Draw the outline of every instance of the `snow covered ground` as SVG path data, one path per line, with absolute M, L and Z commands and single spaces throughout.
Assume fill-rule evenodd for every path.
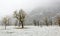
M 60 36 L 60 27 L 58 26 L 44 26 L 42 27 L 38 26 L 40 27 L 36 26 L 25 26 L 25 28 L 23 29 L 16 29 L 16 27 L 14 26 L 7 26 L 7 30 L 4 30 L 4 26 L 0 26 L 0 36 Z

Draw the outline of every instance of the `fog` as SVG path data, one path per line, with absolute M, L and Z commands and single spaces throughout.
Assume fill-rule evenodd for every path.
M 25 12 L 30 13 L 34 8 L 39 7 L 44 7 L 53 6 L 57 6 L 57 4 L 60 4 L 60 0 L 0 0 L 0 18 L 7 15 L 12 15 L 13 13 L 13 11 L 23 9 Z

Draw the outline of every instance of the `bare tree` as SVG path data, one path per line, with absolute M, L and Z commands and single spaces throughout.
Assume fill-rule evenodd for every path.
M 39 26 L 39 21 L 33 20 L 33 22 L 35 26 Z
M 19 20 L 21 22 L 22 26 L 23 29 L 24 27 L 24 21 L 26 14 L 22 9 L 19 11 L 19 17 L 20 15 Z
M 33 20 L 34 25 L 36 26 L 37 22 L 36 24 L 36 20 Z
M 17 19 L 16 21 L 19 20 L 18 16 L 19 18 L 17 11 L 14 11 L 13 17 Z M 15 27 L 17 24 L 17 22 L 15 22 Z M 19 26 L 20 28 L 20 25 Z
M 45 21 L 45 23 L 48 27 L 48 18 L 46 16 Z
M 56 21 L 59 25 L 60 27 L 60 17 L 58 16 Z
M 26 14 L 22 9 L 20 10 L 18 11 L 20 12 L 15 11 L 14 13 L 14 17 L 18 19 L 17 20 L 19 21 L 19 28 L 21 24 L 23 29 L 24 27 L 24 21 Z
M 39 25 L 39 21 L 37 21 L 38 27 Z
M 17 26 L 18 21 L 16 19 L 15 22 L 15 26 Z
M 53 21 L 52 23 L 52 18 L 51 20 L 50 18 L 49 22 L 52 26 Z
M 9 22 L 7 21 L 9 20 L 8 17 L 4 17 L 2 20 L 2 22 L 3 22 L 5 26 L 5 30 L 6 30 L 6 26 L 7 26 Z

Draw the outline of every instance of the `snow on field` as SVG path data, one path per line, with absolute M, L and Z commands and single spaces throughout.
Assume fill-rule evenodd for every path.
M 14 26 L 7 26 L 7 30 L 4 30 L 4 26 L 0 26 L 0 36 L 60 36 L 60 27 L 58 26 L 44 26 L 42 27 L 38 26 L 40 27 L 36 26 L 25 26 L 25 28 L 23 29 L 16 29 L 16 27 Z

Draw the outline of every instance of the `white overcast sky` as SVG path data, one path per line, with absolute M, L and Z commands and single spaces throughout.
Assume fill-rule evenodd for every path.
M 11 15 L 15 9 L 16 10 L 22 9 L 28 13 L 30 13 L 28 12 L 35 8 L 37 7 L 46 6 L 47 6 L 55 2 L 60 2 L 60 0 L 0 0 L 0 17 L 7 15 Z

